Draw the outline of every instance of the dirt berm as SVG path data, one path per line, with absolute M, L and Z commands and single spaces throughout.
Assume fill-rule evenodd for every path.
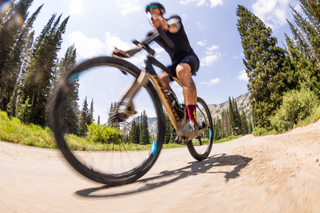
M 110 188 L 90 181 L 77 174 L 65 161 L 58 150 L 51 150 L 32 148 L 8 143 L 0 142 L 0 212 L 101 212 L 230 212 L 304 212 L 320 212 L 320 121 L 308 126 L 295 129 L 285 134 L 261 137 L 246 136 L 230 142 L 214 145 L 209 159 L 202 162 L 197 162 L 191 157 L 186 148 L 163 150 L 156 164 L 145 176 L 135 183 L 125 186 Z

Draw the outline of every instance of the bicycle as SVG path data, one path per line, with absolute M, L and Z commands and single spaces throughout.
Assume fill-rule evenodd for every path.
M 133 43 L 139 47 L 136 51 L 129 54 L 130 57 L 139 51 L 143 49 L 148 53 L 141 70 L 130 62 L 123 59 L 107 56 L 92 58 L 81 63 L 66 73 L 56 88 L 52 108 L 49 115 L 52 123 L 51 127 L 54 133 L 57 144 L 63 155 L 71 166 L 82 175 L 94 181 L 112 186 L 122 185 L 134 182 L 148 172 L 157 160 L 163 145 L 165 131 L 164 114 L 162 106 L 163 105 L 175 129 L 182 127 L 186 122 L 186 108 L 183 104 L 178 105 L 175 96 L 169 97 L 159 81 L 153 66 L 158 67 L 172 76 L 170 71 L 160 62 L 154 58 L 155 52 L 148 44 L 160 35 L 172 48 L 174 45 L 160 28 L 151 33 L 144 42 L 133 41 Z M 95 153 L 89 163 L 85 162 L 89 157 L 87 156 L 93 153 L 82 153 L 70 150 L 72 145 L 64 135 L 63 128 L 63 120 L 61 117 L 64 107 L 64 101 L 68 94 L 69 88 L 73 81 L 78 78 L 81 73 L 91 68 L 100 66 L 113 67 L 125 74 L 133 77 L 134 81 L 130 87 L 126 91 L 116 106 L 111 117 L 113 122 L 123 122 L 133 117 L 136 113 L 133 99 L 142 88 L 147 91 L 150 96 L 156 112 L 157 122 L 157 133 L 148 151 L 141 151 L 135 152 L 126 150 L 125 145 L 122 141 L 118 146 L 119 152 L 114 148 L 109 152 Z M 196 139 L 188 140 L 187 145 L 189 151 L 193 158 L 199 161 L 206 159 L 209 155 L 212 148 L 213 138 L 213 126 L 210 111 L 204 100 L 198 97 L 197 102 L 198 114 L 197 119 L 201 126 L 199 134 Z M 115 159 L 114 154 L 119 154 L 121 159 L 116 158 L 116 162 L 109 165 L 113 171 L 106 170 L 107 165 L 102 165 L 102 160 L 108 159 L 107 163 Z M 177 78 L 173 78 L 181 87 L 181 84 Z M 138 156 L 142 155 L 141 162 L 138 162 Z M 117 147 L 117 144 L 109 144 L 113 147 Z M 203 140 L 207 141 L 208 145 L 204 145 Z M 129 159 L 122 160 L 123 155 Z M 94 167 L 90 164 L 98 162 Z M 124 166 L 118 164 L 124 161 Z M 197 138 L 201 144 L 198 146 Z

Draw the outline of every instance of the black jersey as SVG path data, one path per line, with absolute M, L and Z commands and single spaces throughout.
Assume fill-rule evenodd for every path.
M 175 15 L 165 20 L 167 21 L 173 18 L 177 19 L 179 21 L 180 27 L 179 31 L 176 33 L 172 33 L 168 30 L 169 31 L 164 31 L 170 40 L 175 44 L 175 48 L 174 49 L 170 48 L 164 40 L 160 37 L 156 38 L 155 40 L 169 55 L 172 61 L 175 61 L 179 59 L 183 54 L 183 56 L 191 54 L 195 54 L 190 44 L 185 31 L 180 17 L 176 15 Z

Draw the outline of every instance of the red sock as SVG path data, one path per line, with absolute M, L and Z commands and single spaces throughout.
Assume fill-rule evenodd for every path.
M 196 109 L 197 105 L 187 105 L 187 113 L 188 111 L 187 119 L 189 119 L 193 121 L 197 126 L 198 124 L 196 118 Z

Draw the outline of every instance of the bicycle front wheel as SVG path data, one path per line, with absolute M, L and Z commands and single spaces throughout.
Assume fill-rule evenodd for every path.
M 142 87 L 133 100 L 135 114 L 129 118 L 125 122 L 115 123 L 110 123 L 109 114 L 110 108 L 115 107 L 117 102 L 121 98 L 123 93 L 140 74 L 140 70 L 134 65 L 127 61 L 118 58 L 106 57 L 98 57 L 87 60 L 81 63 L 65 74 L 54 91 L 49 110 L 49 119 L 57 144 L 63 155 L 71 166 L 77 171 L 86 177 L 94 181 L 112 186 L 127 184 L 135 181 L 149 171 L 156 161 L 160 153 L 164 139 L 165 131 L 163 111 L 161 103 L 156 90 L 150 82 L 144 87 Z M 84 99 L 82 107 L 79 109 L 74 102 L 70 101 L 70 97 L 74 95 L 75 87 L 78 87 L 80 101 Z M 70 118 L 72 114 L 77 115 L 79 126 L 75 123 L 70 125 Z M 153 130 L 152 134 L 148 130 L 153 124 Z M 85 115 L 88 110 L 90 119 Z M 77 131 L 70 131 L 77 126 Z M 89 102 L 92 98 L 91 109 Z M 124 71 L 128 75 L 123 75 Z M 98 119 L 101 120 L 98 124 Z
M 190 153 L 196 160 L 201 161 L 207 158 L 209 155 L 211 151 L 213 143 L 213 124 L 212 119 L 209 108 L 208 107 L 204 100 L 198 97 L 197 100 L 197 120 L 199 127 L 200 125 L 200 130 L 206 128 L 206 130 L 197 136 L 191 141 L 188 142 L 187 145 L 188 148 Z

